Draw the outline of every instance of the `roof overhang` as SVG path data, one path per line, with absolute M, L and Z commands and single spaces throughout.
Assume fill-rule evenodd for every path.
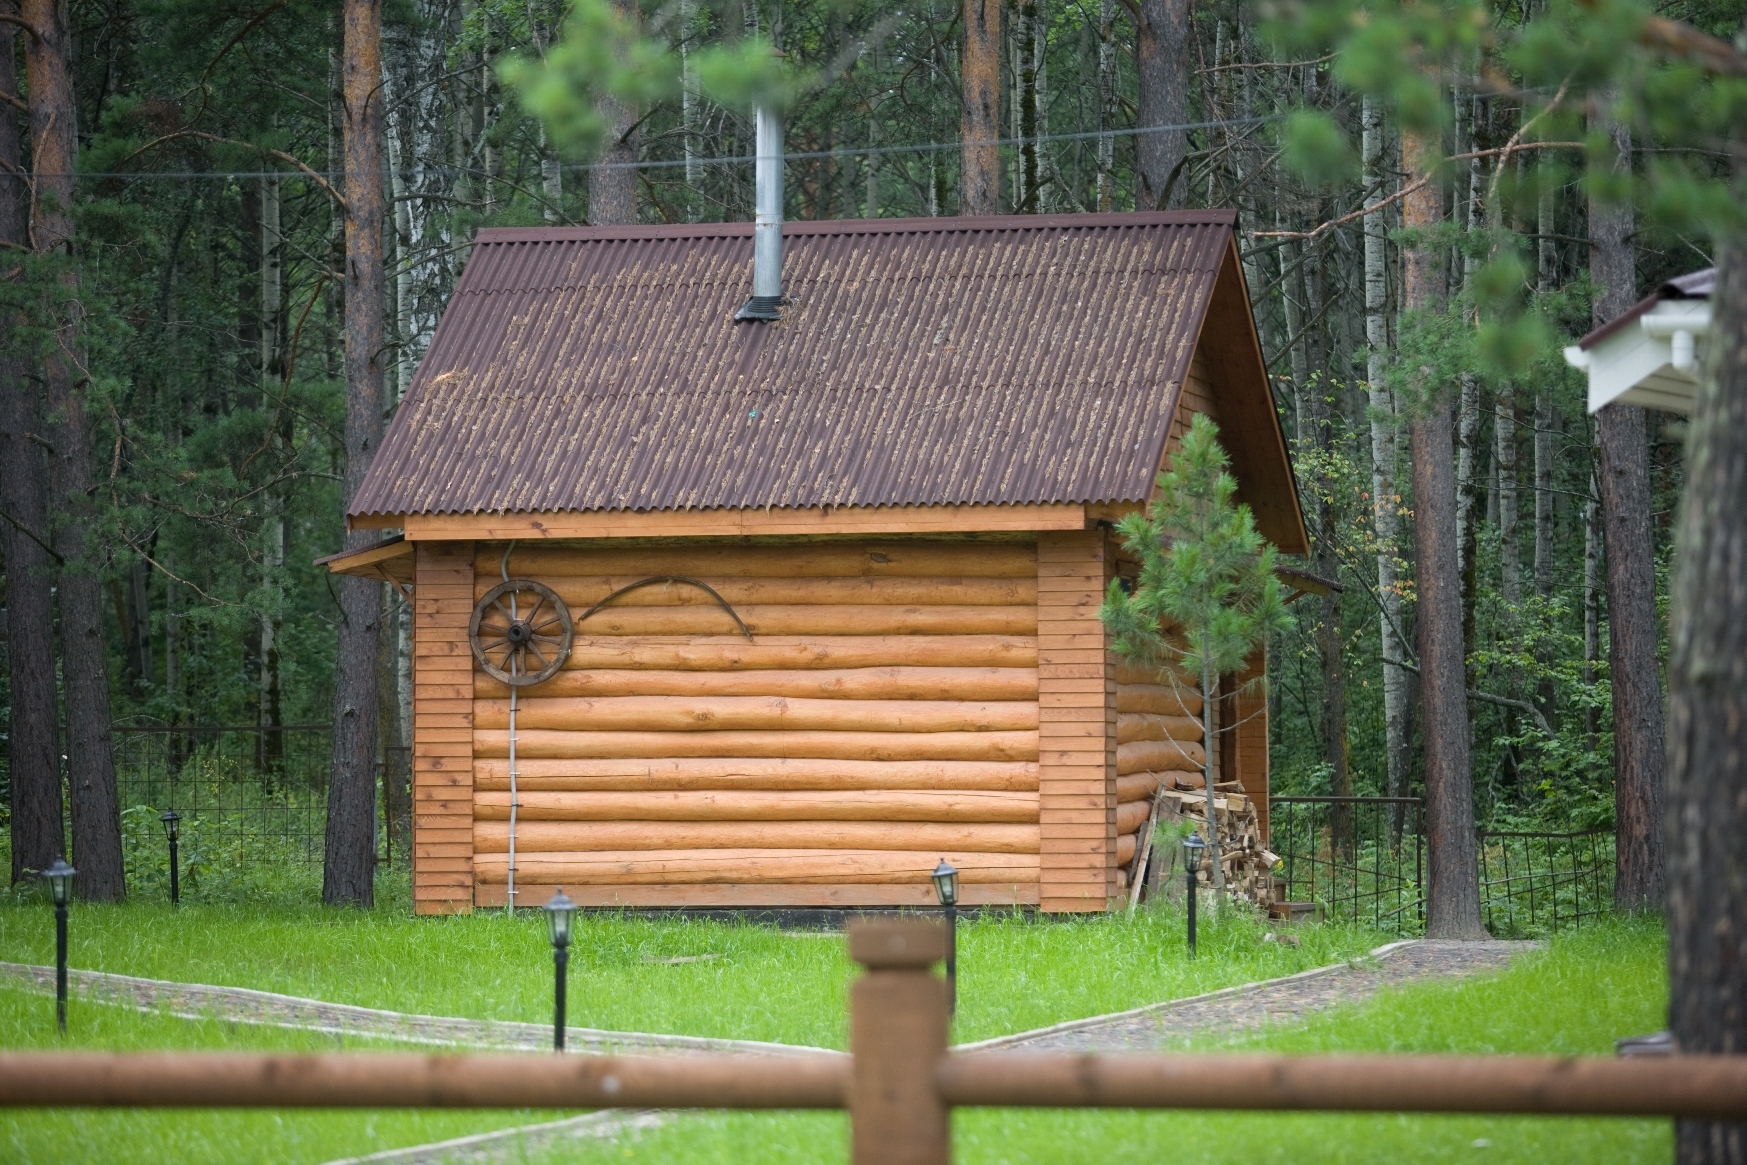
M 361 550 L 345 551 L 316 559 L 314 565 L 325 565 L 331 573 L 348 575 L 382 581 L 398 586 L 412 586 L 414 579 L 414 543 L 401 534 L 393 534 L 373 546 Z
M 1713 273 L 1700 272 L 1666 284 L 1622 316 L 1585 336 L 1578 344 L 1564 349 L 1566 363 L 1588 373 L 1588 411 L 1593 414 L 1613 402 L 1683 414 L 1692 412 L 1707 349 L 1712 316 L 1709 294 Z

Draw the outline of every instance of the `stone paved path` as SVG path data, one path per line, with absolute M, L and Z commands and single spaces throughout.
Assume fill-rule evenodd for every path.
M 208 1018 L 347 1036 L 446 1046 L 538 1051 L 551 1050 L 552 1027 L 542 1024 L 406 1014 L 240 988 L 164 981 L 77 969 L 69 971 L 69 991 L 80 999 L 193 1019 Z M 611 1031 L 568 1026 L 566 1040 L 568 1051 L 597 1054 L 708 1051 L 766 1054 L 846 1054 L 834 1050 L 759 1041 Z M 54 968 L 0 962 L 0 975 L 38 990 L 53 991 Z
M 1513 957 L 1540 945 L 1532 942 L 1464 942 L 1413 940 L 1388 945 L 1349 962 L 1184 999 L 959 1046 L 957 1051 L 1018 1050 L 1101 1052 L 1161 1051 L 1180 1046 L 1191 1038 L 1213 1034 L 1237 1034 L 1270 1025 L 1300 1022 L 1319 1010 L 1365 1000 L 1384 988 L 1430 979 L 1462 976 L 1504 969 Z

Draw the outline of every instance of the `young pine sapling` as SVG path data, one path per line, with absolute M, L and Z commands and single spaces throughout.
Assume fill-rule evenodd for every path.
M 1206 794 L 1206 839 L 1213 853 L 1214 886 L 1225 889 L 1215 804 L 1213 705 L 1220 677 L 1241 670 L 1270 634 L 1291 625 L 1275 570 L 1276 550 L 1259 535 L 1250 508 L 1235 501 L 1236 481 L 1228 471 L 1229 457 L 1218 442 L 1218 425 L 1199 413 L 1157 483 L 1157 494 L 1144 512 L 1127 515 L 1116 527 L 1125 549 L 1141 561 L 1137 578 L 1113 580 L 1100 611 L 1117 653 L 1161 674 L 1161 682 L 1176 683 L 1179 673 L 1199 677 L 1202 695 L 1203 775 Z M 1137 877 L 1146 858 L 1136 862 Z

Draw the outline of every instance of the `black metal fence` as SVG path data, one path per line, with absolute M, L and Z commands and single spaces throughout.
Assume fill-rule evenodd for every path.
M 1339 797 L 1287 797 L 1270 798 L 1270 849 L 1282 859 L 1276 873 L 1283 881 L 1286 901 L 1317 903 L 1329 917 L 1365 923 L 1384 930 L 1416 933 L 1424 923 L 1425 849 L 1424 802 L 1419 798 Z M 1482 919 L 1494 936 L 1537 934 L 1576 926 L 1612 910 L 1615 838 L 1609 829 L 1571 832 L 1481 831 L 1477 832 Z
M 1423 924 L 1424 810 L 1419 798 L 1355 797 L 1275 797 L 1270 799 L 1270 849 L 1282 858 L 1276 874 L 1286 882 L 1286 901 L 1316 902 L 1332 917 L 1365 922 L 1384 930 L 1414 930 Z
M 181 859 L 192 881 L 266 867 L 319 869 L 323 859 L 332 734 L 328 725 L 117 727 L 114 731 L 117 780 L 124 827 L 124 851 L 131 874 L 151 875 L 165 849 L 157 814 L 172 808 L 181 816 Z M 378 767 L 378 804 L 381 816 L 377 847 L 380 862 L 405 861 L 410 749 L 386 749 Z

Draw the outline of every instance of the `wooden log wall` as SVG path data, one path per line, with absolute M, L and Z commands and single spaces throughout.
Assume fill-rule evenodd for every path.
M 1039 902 L 1039 554 L 1031 541 L 813 542 L 805 544 L 623 547 L 573 543 L 515 548 L 508 573 L 552 585 L 577 615 L 626 584 L 663 573 L 696 576 L 721 594 L 754 633 L 749 643 L 710 594 L 682 583 L 658 584 L 630 592 L 579 625 L 573 655 L 558 676 L 517 696 L 517 896 L 519 905 L 538 906 L 559 886 L 585 906 L 832 906 L 933 904 L 929 873 L 943 856 L 959 869 L 965 904 Z M 472 678 L 472 835 L 474 901 L 483 907 L 504 902 L 509 826 L 508 689 L 477 671 Z M 504 544 L 480 544 L 472 565 L 475 596 L 499 582 Z
M 413 812 L 414 818 L 413 889 L 415 913 L 427 914 L 466 911 L 473 902 L 472 786 L 473 782 L 473 663 L 466 633 L 475 597 L 472 543 L 419 543 L 415 555 Z

